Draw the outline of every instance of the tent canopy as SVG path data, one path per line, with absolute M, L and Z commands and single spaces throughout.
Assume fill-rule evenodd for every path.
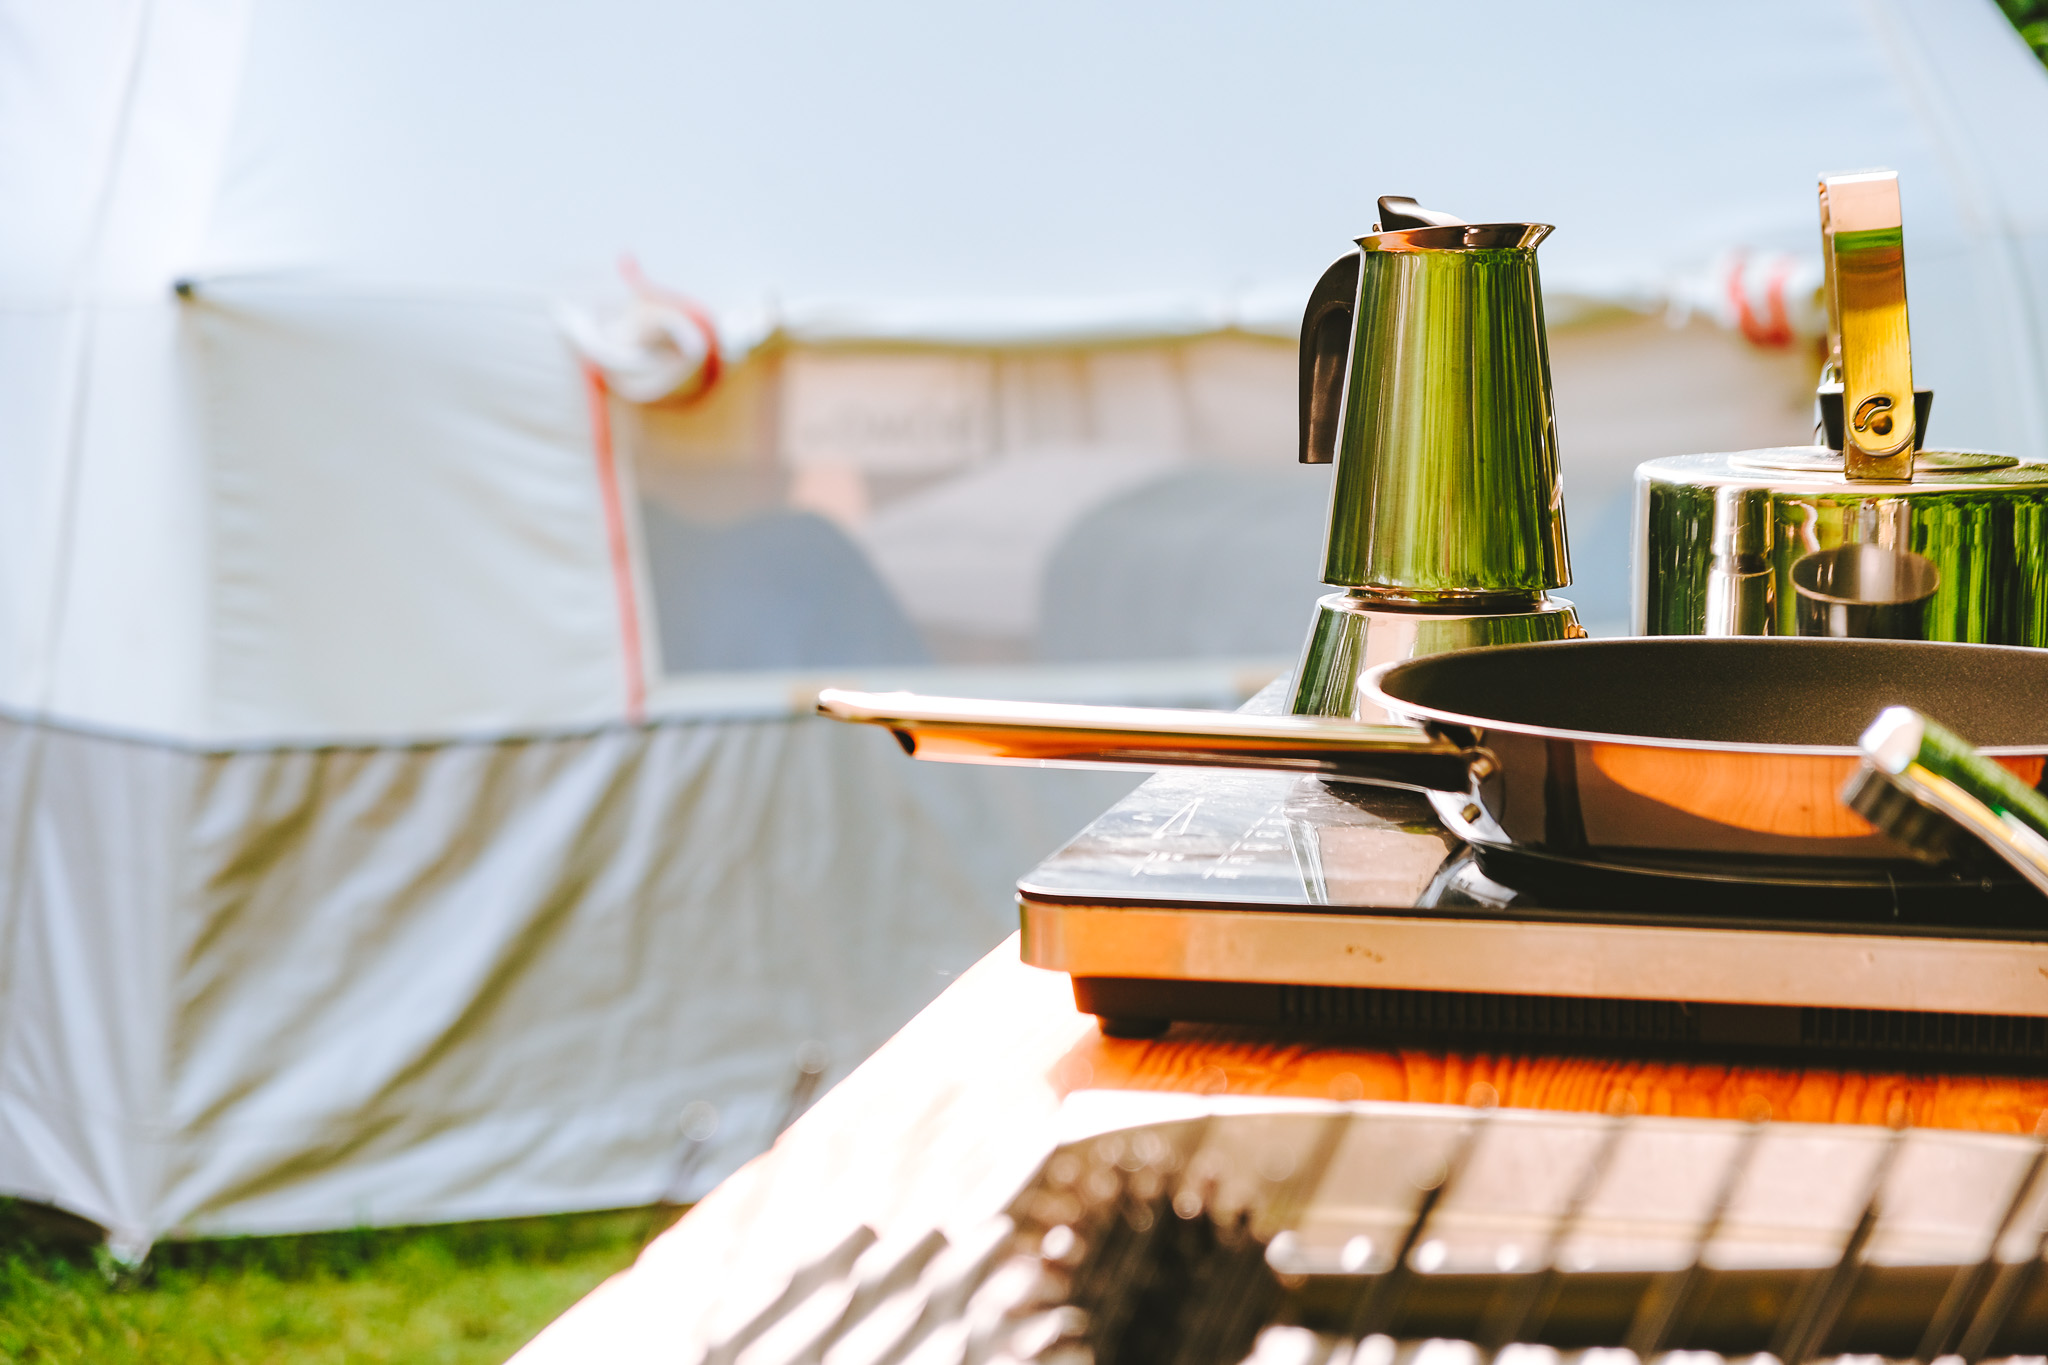
M 1722 7 L 1710 25 L 1684 10 L 1614 4 L 1571 6 L 1534 23 L 1525 7 L 1493 2 L 1448 13 L 1405 5 L 1055 5 L 959 8 L 932 4 L 672 6 L 598 0 L 581 6 L 260 6 L 252 17 L 216 211 L 192 272 L 322 271 L 386 280 L 568 288 L 591 283 L 621 249 L 725 311 L 829 299 L 880 305 L 982 298 L 1018 307 L 1049 298 L 1245 297 L 1276 288 L 1297 314 L 1303 285 L 1373 218 L 1378 194 L 1405 192 L 1474 220 L 1531 219 L 1561 226 L 1543 252 L 1550 283 L 1585 290 L 1650 287 L 1733 246 L 1812 251 L 1816 171 L 1885 163 L 1905 175 L 1915 265 L 1969 235 L 2048 228 L 2041 150 L 2018 145 L 2048 98 L 2039 67 L 1990 3 Z
M 1724 6 L 1707 25 L 1689 11 L 1617 3 L 1570 7 L 1533 23 L 1525 7 L 1082 5 L 1017 7 L 589 4 L 289 5 L 257 0 L 98 0 L 17 8 L 0 49 L 0 196 L 28 210 L 0 222 L 0 459 L 11 490 L 0 531 L 0 704 L 103 725 L 211 739 L 412 736 L 589 722 L 622 713 L 656 651 L 612 618 L 621 586 L 581 388 L 546 303 L 608 290 L 621 251 L 711 306 L 735 342 L 765 334 L 969 341 L 1163 333 L 1234 324 L 1285 332 L 1309 280 L 1372 221 L 1377 194 L 1406 193 L 1472 218 L 1555 222 L 1542 262 L 1553 296 L 1714 302 L 1710 266 L 1733 249 L 1816 257 L 1812 187 L 1817 170 L 1885 163 L 1905 180 L 1916 356 L 1947 442 L 2048 455 L 2042 327 L 2048 312 L 2048 144 L 2048 80 L 1989 0 Z

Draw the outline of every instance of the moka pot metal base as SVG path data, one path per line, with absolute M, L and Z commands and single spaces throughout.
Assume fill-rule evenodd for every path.
M 1335 592 L 1320 599 L 1298 667 L 1288 710 L 1293 714 L 1344 717 L 1379 723 L 1389 719 L 1383 710 L 1359 698 L 1357 680 L 1365 671 L 1384 663 L 1463 648 L 1579 638 L 1585 634 L 1571 601 L 1546 594 L 1493 594 L 1415 602 L 1370 591 Z

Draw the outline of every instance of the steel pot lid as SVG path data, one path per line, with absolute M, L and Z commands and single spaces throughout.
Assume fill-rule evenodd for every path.
M 1411 253 L 1428 252 L 1455 252 L 1495 249 L 1534 249 L 1555 230 L 1552 224 L 1512 222 L 1446 226 L 1432 226 L 1379 232 L 1355 239 L 1365 252 Z
M 1838 474 L 1843 473 L 1843 458 L 1840 452 L 1824 445 L 1763 448 L 1729 454 L 1727 458 L 1730 469 L 1755 471 L 1761 473 Z M 1914 465 L 1915 478 L 1937 478 L 1986 470 L 2011 468 L 2022 463 L 2018 457 L 1994 452 L 1924 449 L 1916 453 Z

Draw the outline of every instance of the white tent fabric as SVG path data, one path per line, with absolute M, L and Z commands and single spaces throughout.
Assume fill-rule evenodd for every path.
M 887 735 L 777 718 L 619 726 L 558 736 L 413 747 L 197 749 L 0 720 L 0 817 L 13 832 L 0 1019 L 0 1189 L 67 1206 L 111 1229 L 117 1249 L 141 1250 L 162 1233 L 257 1232 L 492 1216 L 692 1198 L 769 1140 L 807 1044 L 840 1075 L 1010 929 L 1007 899 L 1021 860 L 1058 842 L 1132 784 L 1120 774 L 1073 774 L 1049 789 L 1032 774 L 906 764 Z M 712 1104 L 717 1130 L 698 1149 L 676 1123 L 690 1104 Z
M 1524 11 L 1474 12 L 1448 43 L 1440 15 L 1398 6 L 1252 15 L 1226 7 L 947 12 L 943 7 L 548 5 L 284 5 L 252 0 L 100 0 L 61 8 L 18 4 L 0 60 L 0 186 L 17 212 L 0 229 L 0 355 L 8 360 L 0 442 L 14 522 L 0 540 L 0 702 L 97 723 L 225 740 L 433 735 L 619 714 L 649 646 L 631 652 L 589 597 L 613 591 L 581 391 L 548 318 L 555 294 L 595 288 L 625 246 L 720 309 L 736 333 L 779 296 L 794 330 L 933 338 L 1162 328 L 1167 318 L 1284 317 L 1384 191 L 1403 189 L 1472 217 L 1531 217 L 1562 225 L 1543 253 L 1552 290 L 1625 299 L 1678 297 L 1732 247 L 1812 254 L 1815 170 L 1884 162 L 1905 177 L 1916 356 L 1948 443 L 2048 454 L 2042 315 L 2048 291 L 2048 149 L 2025 133 L 2048 116 L 2043 72 L 1989 3 L 1887 0 L 1725 13 L 1717 24 L 1633 6 L 1578 6 L 1531 30 Z M 304 539 L 218 516 L 215 499 L 248 480 L 253 496 L 306 497 L 323 525 Z M 301 494 L 245 460 L 294 470 L 312 432 L 360 475 Z M 492 565 L 497 541 L 592 587 L 533 587 Z M 1392 134 L 1360 129 L 1376 105 L 1463 89 Z M 1359 54 L 1356 77 L 1309 78 L 1330 52 Z M 1400 84 L 1375 93 L 1375 53 L 1399 53 Z
M 169 1231 L 282 1229 L 527 1211 L 653 1197 L 670 1185 L 676 1103 L 706 1097 L 734 1117 L 700 1182 L 760 1139 L 794 1044 L 815 1030 L 848 1063 L 1002 927 L 1005 881 L 1102 800 L 1105 779 L 912 770 L 881 745 L 791 718 L 802 679 L 723 683 L 737 707 L 664 698 L 629 469 L 609 465 L 556 302 L 599 295 L 621 250 L 710 303 L 733 342 L 765 334 L 941 344 L 1275 330 L 1384 193 L 1410 193 L 1468 216 L 1557 222 L 1543 265 L 1554 296 L 1685 307 L 1733 250 L 1812 256 L 1815 171 L 1886 163 L 1905 180 L 1915 354 L 1944 442 L 2048 454 L 2048 80 L 1987 1 L 1848 0 L 1690 12 L 1609 2 L 1532 17 L 1525 6 L 1121 6 L 765 5 L 288 3 L 280 0 L 5 0 L 0 17 L 0 547 L 0 856 L 0 1185 L 101 1218 L 131 1247 Z

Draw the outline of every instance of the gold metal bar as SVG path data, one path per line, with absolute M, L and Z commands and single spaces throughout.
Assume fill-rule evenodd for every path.
M 1821 183 L 1822 230 L 1829 276 L 1834 285 L 1844 406 L 1844 474 L 1851 480 L 1911 481 L 1913 474 L 1915 439 L 1914 393 L 1904 267 L 1901 207 L 1896 172 L 1879 171 L 1824 177 Z

